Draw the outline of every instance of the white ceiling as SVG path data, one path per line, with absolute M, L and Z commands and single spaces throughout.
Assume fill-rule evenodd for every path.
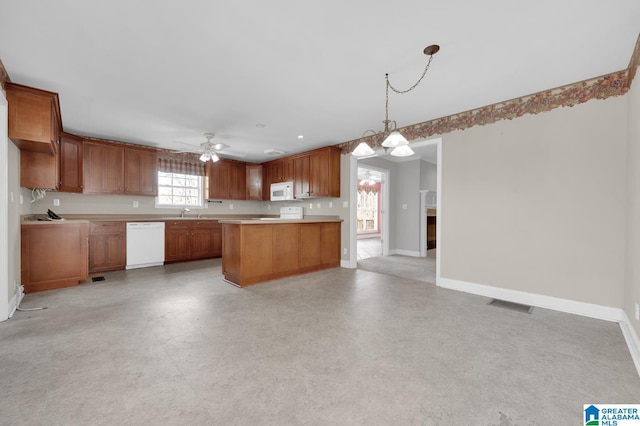
M 0 57 L 13 81 L 59 93 L 64 129 L 69 132 L 148 145 L 183 149 L 181 142 L 197 145 L 205 140 L 202 134 L 209 131 L 247 161 L 261 161 L 272 158 L 263 152 L 270 147 L 290 154 L 359 138 L 366 129 L 381 130 L 384 117 L 384 73 L 389 72 L 392 84 L 406 89 L 420 76 L 427 59 L 421 50 L 430 43 L 442 46 L 424 82 L 408 95 L 390 94 L 390 117 L 401 127 L 617 71 L 627 67 L 640 30 L 640 0 L 543 0 L 523 2 L 510 0 L 470 1 L 459 0 L 372 2 L 368 0 L 305 2 L 286 1 L 168 0 L 3 0 L 0 17 Z

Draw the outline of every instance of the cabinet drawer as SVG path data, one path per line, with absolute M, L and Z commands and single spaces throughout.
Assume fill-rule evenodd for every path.
M 188 221 L 166 221 L 165 224 L 165 231 L 168 230 L 186 230 L 190 229 L 190 225 Z
M 89 235 L 102 234 L 115 234 L 120 233 L 124 234 L 125 230 L 125 222 L 90 222 L 89 231 Z

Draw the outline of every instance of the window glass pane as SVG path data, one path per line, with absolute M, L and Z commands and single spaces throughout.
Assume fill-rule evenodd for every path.
M 187 175 L 175 173 L 158 172 L 158 195 L 156 205 L 159 206 L 198 207 L 202 207 L 203 203 L 203 180 L 201 176 Z

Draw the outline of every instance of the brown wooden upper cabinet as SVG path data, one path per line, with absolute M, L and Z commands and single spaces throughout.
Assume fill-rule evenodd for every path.
M 268 162 L 263 164 L 263 200 L 270 200 L 270 187 L 271 183 L 294 181 L 294 158 L 290 156 Z
M 125 155 L 124 159 L 125 163 L 124 177 L 125 181 L 124 190 L 124 194 L 130 194 L 156 196 L 157 192 L 158 159 L 156 151 L 143 149 L 129 148 L 125 148 Z
M 84 193 L 95 194 L 120 194 L 143 195 L 157 195 L 157 156 L 156 151 L 102 142 L 84 140 Z
M 327 147 L 294 156 L 294 176 L 295 198 L 301 198 L 330 197 L 340 197 L 340 149 L 335 147 Z
M 262 164 L 246 164 L 246 200 L 263 200 L 263 168 Z
M 59 191 L 63 192 L 82 193 L 83 189 L 83 140 L 79 137 L 62 131 L 60 139 L 59 163 L 60 171 Z
M 221 159 L 217 162 L 207 162 L 206 167 L 206 174 L 209 182 L 208 195 L 208 199 L 229 199 L 242 200 L 246 199 L 246 163 L 242 162 Z
M 8 105 L 8 135 L 18 147 L 22 151 L 38 152 L 53 155 L 57 152 L 57 146 L 59 139 L 59 134 L 62 127 L 58 94 L 9 82 L 6 82 L 5 88 Z

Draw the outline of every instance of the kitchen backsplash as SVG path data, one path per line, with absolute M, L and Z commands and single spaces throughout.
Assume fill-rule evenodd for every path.
M 155 197 L 141 196 L 109 195 L 87 195 L 71 193 L 53 192 L 47 192 L 44 198 L 31 202 L 33 198 L 32 191 L 26 188 L 22 188 L 23 203 L 21 207 L 21 214 L 45 214 L 49 208 L 60 215 L 69 214 L 165 214 L 169 216 L 180 214 L 180 208 L 155 208 Z M 348 214 L 348 209 L 342 207 L 342 199 L 334 198 L 319 198 L 307 200 L 303 202 L 283 202 L 228 200 L 208 203 L 208 208 L 200 209 L 201 215 L 230 214 L 247 214 L 278 215 L 281 206 L 303 206 L 305 215 L 335 215 L 340 216 Z M 197 211 L 193 209 L 189 214 L 195 215 Z M 134 207 L 134 202 L 137 202 L 138 207 Z M 56 199 L 59 205 L 54 205 Z

